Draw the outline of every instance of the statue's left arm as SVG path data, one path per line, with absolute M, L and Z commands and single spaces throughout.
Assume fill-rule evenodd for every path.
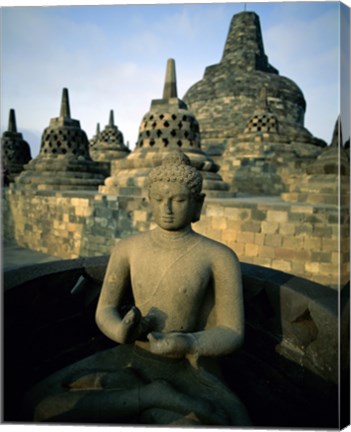
M 183 356 L 189 354 L 193 354 L 197 356 L 219 356 L 227 354 L 234 351 L 240 347 L 242 343 L 244 334 L 244 318 L 243 303 L 242 280 L 239 260 L 235 254 L 227 247 L 216 249 L 212 259 L 212 271 L 214 290 L 214 325 L 210 328 L 192 333 L 180 333 L 158 334 L 154 333 L 149 335 L 149 340 L 151 344 L 151 350 L 155 353 L 172 356 Z

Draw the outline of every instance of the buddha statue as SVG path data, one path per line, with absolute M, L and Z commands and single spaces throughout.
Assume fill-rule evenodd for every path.
M 224 383 L 219 372 L 217 358 L 237 350 L 242 345 L 244 325 L 242 283 L 240 265 L 236 254 L 226 246 L 196 233 L 191 225 L 199 220 L 205 196 L 202 192 L 202 177 L 199 171 L 191 165 L 188 157 L 180 151 L 169 151 L 161 164 L 150 172 L 148 182 L 148 195 L 156 228 L 121 240 L 114 246 L 108 264 L 96 311 L 96 324 L 106 336 L 116 342 L 117 346 L 95 354 L 53 374 L 33 388 L 27 398 L 34 421 L 52 422 L 129 424 L 246 426 L 250 424 L 245 407 Z M 125 296 L 131 290 L 135 304 L 125 313 L 121 312 Z

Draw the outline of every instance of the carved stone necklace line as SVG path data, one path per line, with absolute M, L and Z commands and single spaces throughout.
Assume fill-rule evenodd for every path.
M 167 266 L 164 270 L 155 288 L 148 298 L 144 303 L 140 304 L 139 303 L 139 307 L 142 307 L 146 305 L 153 299 L 160 288 L 161 284 L 171 267 L 173 266 L 186 255 L 189 254 L 202 239 L 199 235 L 199 238 L 191 245 L 185 250 L 182 249 L 180 255 Z

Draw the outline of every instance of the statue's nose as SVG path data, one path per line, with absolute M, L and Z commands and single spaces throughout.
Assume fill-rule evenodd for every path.
M 164 210 L 166 214 L 172 214 L 172 205 L 171 200 L 166 200 L 166 201 L 164 205 Z

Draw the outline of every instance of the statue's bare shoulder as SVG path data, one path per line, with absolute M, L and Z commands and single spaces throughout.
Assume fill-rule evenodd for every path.
M 124 257 L 125 259 L 130 258 L 131 254 L 134 254 L 142 251 L 143 246 L 149 242 L 150 236 L 150 231 L 146 232 L 138 233 L 125 238 L 121 239 L 116 242 L 112 249 L 111 254 L 111 259 L 116 259 Z
M 238 265 L 239 261 L 237 254 L 230 248 L 226 245 L 217 241 L 202 235 L 198 234 L 201 238 L 201 247 L 199 247 L 202 259 L 209 258 L 212 264 L 223 262 L 228 263 L 232 262 L 233 264 Z

